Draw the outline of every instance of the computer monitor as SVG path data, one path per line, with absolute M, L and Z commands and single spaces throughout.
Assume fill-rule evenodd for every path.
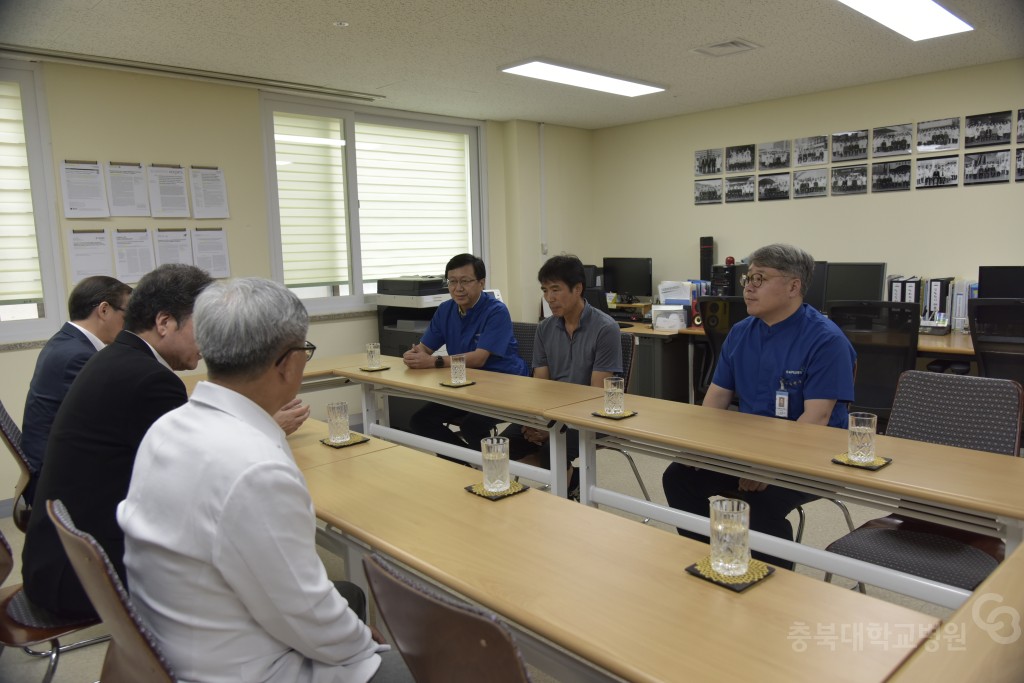
M 652 258 L 605 257 L 603 261 L 603 288 L 605 292 L 614 292 L 622 296 L 627 294 L 633 297 L 645 297 L 649 298 L 653 296 L 653 263 Z
M 803 301 L 819 311 L 824 311 L 825 305 L 825 293 L 828 263 L 823 261 L 815 261 L 814 268 L 811 281 L 807 288 L 807 292 Z
M 874 301 L 884 301 L 886 263 L 853 263 L 829 262 L 826 270 L 824 298 L 826 302 L 859 300 Z
M 1024 266 L 980 266 L 978 280 L 978 298 L 1024 298 Z

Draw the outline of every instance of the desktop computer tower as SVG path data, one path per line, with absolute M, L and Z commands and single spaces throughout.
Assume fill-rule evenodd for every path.
M 699 254 L 700 272 L 700 280 L 709 281 L 712 279 L 712 270 L 715 258 L 714 253 L 714 241 L 712 236 L 700 237 L 700 250 Z
M 731 266 L 721 265 L 714 265 L 711 270 L 711 296 L 738 296 L 742 295 L 742 286 L 741 282 L 743 277 L 746 273 L 748 268 L 747 264 L 736 264 Z

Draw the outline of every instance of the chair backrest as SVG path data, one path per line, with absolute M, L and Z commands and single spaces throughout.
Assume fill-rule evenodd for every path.
M 1010 380 L 918 371 L 906 371 L 900 377 L 886 435 L 977 450 L 1013 455 L 1019 454 L 1024 391 L 1019 383 Z
M 620 333 L 622 350 L 622 364 L 623 370 L 622 374 L 624 386 L 624 390 L 628 392 L 634 363 L 635 337 L 632 333 L 626 332 Z
M 888 415 L 895 397 L 897 384 L 902 373 L 915 368 L 920 324 L 920 304 L 907 302 L 865 301 L 829 301 L 826 306 L 828 316 L 843 332 L 857 352 L 857 362 L 853 405 L 857 408 Z
M 13 551 L 1 529 L 0 532 L 0 586 L 4 583 L 10 574 L 14 564 Z
M 363 560 L 370 589 L 398 650 L 402 655 L 414 679 L 419 683 L 476 683 L 480 681 L 491 683 L 527 683 L 529 678 L 512 634 L 493 614 L 447 597 L 403 575 L 385 559 L 375 554 Z
M 993 378 L 1012 379 L 1024 384 L 1024 299 L 970 299 L 968 303 L 969 326 L 980 375 Z
M 524 359 L 526 363 L 531 375 L 533 370 L 533 350 L 536 332 L 539 323 L 519 322 L 512 322 L 513 334 L 517 341 L 519 355 Z
M 46 508 L 68 557 L 88 597 L 111 635 L 111 641 L 106 654 L 101 674 L 104 683 L 173 683 L 175 679 L 173 672 L 159 650 L 151 633 L 138 616 L 123 585 L 105 551 L 91 535 L 77 529 L 63 503 L 58 500 L 48 500 Z
M 19 469 L 19 478 L 15 485 L 14 496 L 15 508 L 12 515 L 16 527 L 24 533 L 26 529 L 31 510 L 30 502 L 24 499 L 24 492 L 30 481 L 30 472 L 27 459 L 21 446 L 22 438 L 22 433 L 1 401 L 0 404 L 0 437 L 13 457 Z M 22 505 L 19 509 L 19 500 Z

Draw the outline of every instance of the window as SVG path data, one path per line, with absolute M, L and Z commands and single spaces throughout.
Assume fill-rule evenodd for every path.
M 52 204 L 52 189 L 46 181 L 51 175 L 44 154 L 45 118 L 37 101 L 38 73 L 36 67 L 0 61 L 0 342 L 46 339 L 59 325 L 61 286 L 54 264 L 60 262 L 54 252 Z
M 273 167 L 268 172 L 272 235 L 280 235 L 274 274 L 306 301 L 311 311 L 325 312 L 363 304 L 363 294 L 375 293 L 378 279 L 397 276 L 442 274 L 446 262 L 456 253 L 478 251 L 480 243 L 480 210 L 478 172 L 478 127 L 435 120 L 385 118 L 376 114 L 264 97 L 264 112 Z

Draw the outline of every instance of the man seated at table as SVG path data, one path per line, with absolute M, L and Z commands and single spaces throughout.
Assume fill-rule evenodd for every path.
M 198 298 L 195 309 L 195 336 L 207 364 L 209 381 L 198 383 L 189 402 L 156 420 L 140 444 L 126 499 L 118 506 L 117 519 L 125 534 L 125 561 L 134 602 L 179 678 L 191 681 L 335 681 L 347 683 L 413 681 L 398 654 L 382 648 L 354 610 L 366 602 L 361 590 L 352 584 L 333 585 L 315 549 L 316 520 L 310 496 L 284 434 L 271 414 L 296 393 L 315 347 L 306 340 L 309 316 L 300 300 L 283 285 L 258 277 L 211 284 Z
M 447 286 L 452 298 L 439 306 L 420 342 L 403 355 L 406 366 L 413 369 L 421 369 L 450 367 L 450 355 L 465 354 L 466 367 L 522 376 L 528 375 L 528 366 L 518 353 L 518 345 L 513 333 L 511 317 L 506 306 L 484 290 L 486 273 L 483 261 L 472 254 L 464 253 L 453 257 L 445 267 Z M 410 428 L 413 433 L 438 441 L 479 450 L 481 440 L 498 424 L 498 420 L 451 407 L 431 403 L 418 410 L 410 419 Z M 446 346 L 447 355 L 431 355 L 442 346 Z M 461 429 L 458 435 L 447 426 L 457 422 Z
M 623 372 L 621 334 L 617 323 L 608 315 L 594 308 L 584 299 L 585 273 L 582 262 L 574 255 L 558 255 L 547 260 L 539 270 L 538 277 L 543 295 L 553 314 L 540 323 L 536 332 L 532 363 L 534 377 L 603 388 L 604 379 Z M 521 440 L 536 449 L 545 445 L 549 437 L 549 431 L 513 424 L 504 433 L 512 439 L 509 447 L 514 459 L 518 453 L 522 457 L 524 449 Z M 579 436 L 577 430 L 569 430 L 566 435 L 567 456 L 570 463 L 577 457 Z M 568 488 L 571 495 L 578 486 L 578 470 L 574 469 Z M 543 449 L 541 465 L 548 466 L 551 458 L 547 449 Z
M 72 383 L 88 360 L 98 351 L 112 342 L 124 326 L 126 308 L 132 288 L 110 276 L 91 276 L 85 278 L 75 286 L 68 298 L 69 320 L 48 341 L 39 354 L 26 399 L 22 428 L 22 448 L 26 456 L 31 476 L 25 495 L 28 502 L 32 502 L 48 439 L 54 418 Z
M 791 245 L 775 244 L 760 248 L 748 257 L 749 269 L 744 281 L 743 295 L 750 316 L 733 327 L 728 334 L 703 405 L 712 409 L 728 409 L 735 394 L 739 397 L 739 412 L 843 428 L 847 427 L 848 405 L 854 398 L 855 350 L 837 326 L 803 301 L 814 270 L 813 256 Z M 673 463 L 663 473 L 663 486 L 670 507 L 709 517 L 709 497 L 716 495 L 742 498 L 750 504 L 751 529 L 792 541 L 792 526 L 786 515 L 816 496 L 751 480 Z M 792 562 L 754 552 L 756 557 L 783 567 L 792 568 Z M 679 534 L 703 541 L 707 537 L 680 529 Z

